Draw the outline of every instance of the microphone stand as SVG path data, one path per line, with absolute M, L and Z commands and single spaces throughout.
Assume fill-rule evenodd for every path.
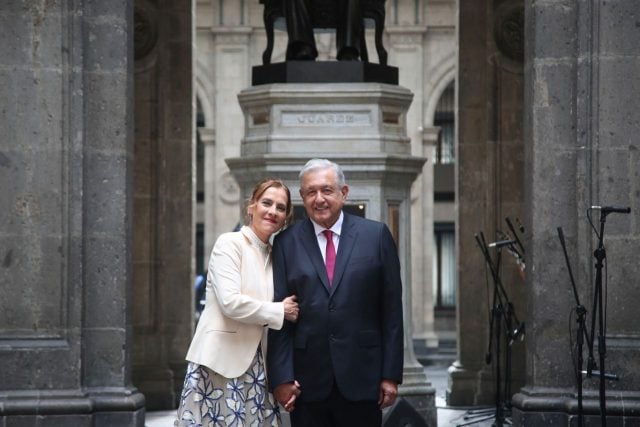
M 485 360 L 488 365 L 492 362 L 491 352 L 492 340 L 495 335 L 496 384 L 495 407 L 495 415 L 490 416 L 456 426 L 460 427 L 476 423 L 495 417 L 494 427 L 502 427 L 505 422 L 505 415 L 501 392 L 502 388 L 501 367 L 501 347 L 500 343 L 502 332 L 501 323 L 504 319 L 506 330 L 505 341 L 507 345 L 506 356 L 505 391 L 510 394 L 511 346 L 515 339 L 523 332 L 524 324 L 518 321 L 515 311 L 501 282 L 499 271 L 501 257 L 499 252 L 495 265 L 489 253 L 488 247 L 482 231 L 480 235 L 476 234 L 475 239 L 481 251 L 490 270 L 494 285 L 493 303 L 491 313 L 488 351 Z M 514 334 L 511 329 L 512 317 L 519 326 Z M 506 406 L 510 409 L 510 395 Z M 471 418 L 471 415 L 464 418 Z
M 606 257 L 606 251 L 604 245 L 604 230 L 607 214 L 610 212 L 604 211 L 600 211 L 600 231 L 598 235 L 598 247 L 594 252 L 596 272 L 591 329 L 590 340 L 593 347 L 594 341 L 596 318 L 596 307 L 598 316 L 598 342 L 599 364 L 599 398 L 601 418 L 601 426 L 606 427 L 606 407 L 605 384 L 605 366 L 606 346 L 604 325 L 603 306 L 602 276 L 603 262 Z M 593 372 L 593 364 L 587 368 L 587 375 L 590 376 Z
M 521 241 L 509 217 L 505 217 L 505 221 L 507 224 L 516 242 L 518 247 L 520 248 L 520 252 L 519 253 L 516 249 L 515 252 L 520 259 L 523 260 L 524 258 L 525 251 L 524 246 Z M 525 229 L 521 228 L 521 232 Z
M 584 424 L 583 397 L 583 381 L 582 377 L 583 351 L 584 338 L 586 340 L 589 351 L 589 362 L 588 366 L 593 366 L 593 355 L 591 343 L 587 334 L 586 321 L 586 309 L 580 302 L 571 267 L 567 252 L 563 231 L 560 226 L 557 229 L 559 239 L 562 247 L 569 276 L 576 304 L 575 309 L 577 316 L 578 329 L 576 333 L 577 351 L 577 368 L 574 364 L 578 393 L 578 426 L 582 427 Z

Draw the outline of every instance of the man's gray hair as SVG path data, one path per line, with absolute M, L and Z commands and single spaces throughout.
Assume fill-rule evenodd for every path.
M 337 185 L 342 188 L 345 184 L 345 177 L 341 167 L 338 164 L 327 159 L 314 158 L 310 160 L 306 163 L 302 169 L 299 174 L 300 185 L 302 188 L 302 181 L 305 174 L 312 171 L 328 169 L 333 169 L 336 175 L 337 179 Z

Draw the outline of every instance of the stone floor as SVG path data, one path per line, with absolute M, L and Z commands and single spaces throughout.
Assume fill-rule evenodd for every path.
M 447 369 L 449 365 L 433 365 L 425 368 L 428 379 L 436 390 L 435 400 L 437 409 L 438 419 L 438 427 L 454 427 L 469 423 L 470 426 L 483 427 L 487 427 L 492 426 L 494 421 L 493 417 L 494 411 L 490 408 L 483 407 L 483 408 L 474 407 L 474 408 L 447 407 L 446 402 L 446 390 L 448 378 Z M 482 410 L 482 414 L 477 412 Z
M 425 368 L 429 380 L 436 390 L 436 403 L 438 415 L 438 427 L 453 427 L 468 423 L 473 426 L 480 427 L 487 427 L 492 426 L 494 421 L 492 408 L 450 408 L 446 406 L 445 396 L 447 381 L 447 365 L 436 365 Z M 145 427 L 172 427 L 175 414 L 175 411 L 159 411 L 157 412 L 147 412 L 146 418 Z M 481 409 L 488 409 L 488 413 L 485 412 L 483 416 L 473 416 L 475 415 L 481 415 L 476 412 Z

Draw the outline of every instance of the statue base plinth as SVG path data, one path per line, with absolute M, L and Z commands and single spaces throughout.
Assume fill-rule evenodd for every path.
M 398 85 L 398 68 L 396 67 L 358 61 L 288 61 L 279 63 L 256 66 L 252 67 L 252 86 L 276 83 L 333 83 L 356 82 L 381 83 Z

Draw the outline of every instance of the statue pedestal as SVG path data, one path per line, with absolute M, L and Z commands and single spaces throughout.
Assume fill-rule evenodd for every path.
M 396 67 L 358 61 L 287 61 L 278 63 L 256 66 L 252 67 L 252 82 L 254 86 L 267 84 L 282 83 L 330 83 L 353 82 L 381 83 L 398 85 L 398 68 Z
M 299 171 L 309 158 L 327 158 L 340 164 L 344 171 L 350 190 L 346 209 L 371 219 L 385 222 L 396 239 L 402 266 L 405 346 L 404 351 L 404 377 L 399 392 L 425 419 L 429 425 L 436 425 L 435 391 L 428 382 L 423 368 L 416 359 L 412 343 L 411 298 L 410 191 L 412 183 L 421 172 L 425 159 L 413 156 L 406 130 L 406 114 L 413 95 L 406 88 L 380 83 L 291 83 L 254 86 L 240 92 L 239 99 L 245 118 L 245 136 L 242 141 L 240 157 L 225 160 L 241 189 L 241 195 L 247 199 L 254 184 L 261 179 L 271 176 L 283 179 L 290 188 L 294 206 L 302 210 L 302 202 L 299 195 Z

